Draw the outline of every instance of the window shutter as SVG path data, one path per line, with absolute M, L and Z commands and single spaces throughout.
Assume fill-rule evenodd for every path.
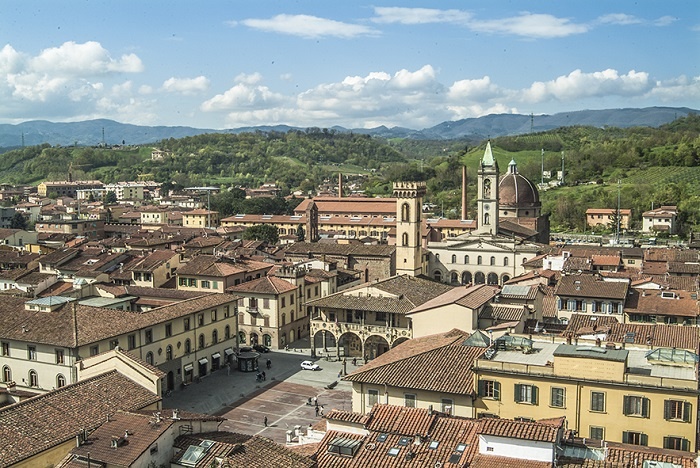
M 625 395 L 623 398 L 623 414 L 625 415 L 629 415 L 630 413 L 630 405 L 631 397 Z
M 515 384 L 515 391 L 514 389 L 515 395 L 515 402 L 521 402 L 521 389 L 522 385 L 520 384 Z
M 667 449 L 671 448 L 671 442 L 670 437 L 666 436 L 664 437 L 663 438 L 663 446 L 666 450 Z
M 622 435 L 622 443 L 626 443 L 625 444 L 629 443 L 629 433 L 625 431 L 624 431 Z
M 689 440 L 684 438 L 685 439 L 681 439 L 681 450 L 686 451 L 690 451 L 690 444 Z
M 640 445 L 647 446 L 648 446 L 648 435 L 646 434 L 641 434 L 640 441 Z
M 643 398 L 642 401 L 642 416 L 646 418 L 648 418 L 650 413 L 649 411 L 650 405 L 650 400 L 647 398 Z
M 664 419 L 666 420 L 670 420 L 671 402 L 670 400 L 664 400 Z
M 485 382 L 481 380 L 478 383 L 478 392 L 479 396 L 485 396 Z
M 499 400 L 500 400 L 500 391 L 501 387 L 500 386 L 500 382 L 495 381 L 493 384 L 494 386 L 494 399 Z
M 562 310 L 562 299 L 560 298 L 558 298 L 558 310 Z
M 538 389 L 536 386 L 532 386 L 532 404 L 538 405 Z
M 692 417 L 691 412 L 692 407 L 690 402 L 684 402 L 684 406 L 683 419 L 684 422 L 690 422 Z

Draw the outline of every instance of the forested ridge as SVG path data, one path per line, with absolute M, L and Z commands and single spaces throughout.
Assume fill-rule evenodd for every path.
M 428 200 L 439 206 L 438 215 L 457 216 L 462 165 L 467 164 L 472 192 L 477 168 L 485 143 L 466 140 L 437 141 L 381 138 L 326 129 L 312 128 L 304 131 L 209 134 L 165 140 L 154 146 L 173 154 L 162 161 L 151 161 L 151 147 L 104 148 L 33 146 L 6 152 L 0 160 L 0 180 L 5 183 L 36 184 L 44 180 L 66 180 L 70 168 L 75 179 L 98 179 L 106 183 L 130 180 L 154 180 L 175 188 L 197 185 L 256 187 L 265 182 L 277 182 L 285 195 L 297 189 L 307 193 L 325 181 L 332 180 L 340 172 L 354 175 L 368 195 L 388 195 L 395 180 L 425 180 L 428 185 Z M 516 161 L 519 172 L 536 182 L 540 182 L 542 166 L 555 174 L 565 163 L 565 186 L 541 193 L 545 211 L 550 213 L 554 229 L 583 229 L 581 213 L 588 207 L 616 206 L 618 180 L 620 184 L 622 206 L 631 208 L 637 218 L 653 204 L 676 204 L 683 210 L 685 219 L 692 225 L 700 224 L 700 117 L 690 115 L 657 128 L 639 127 L 625 128 L 564 127 L 546 132 L 492 139 L 491 145 L 503 173 L 511 159 Z M 472 209 L 476 202 L 470 197 Z

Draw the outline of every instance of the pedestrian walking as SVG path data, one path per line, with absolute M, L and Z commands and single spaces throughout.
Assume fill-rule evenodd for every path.
M 266 364 L 267 369 L 269 370 L 271 367 L 271 360 L 269 359 L 267 359 Z
M 323 404 L 320 408 L 319 414 L 322 418 L 323 417 L 324 409 Z
M 318 402 L 317 397 L 314 396 L 313 398 L 313 402 L 314 406 L 318 407 Z
M 339 371 L 338 374 L 338 379 L 340 379 L 342 375 L 342 371 Z
M 356 366 L 357 364 L 357 359 L 355 356 L 352 361 L 353 366 Z
M 230 361 L 228 364 L 227 362 L 227 375 L 230 375 L 231 367 Z
M 319 408 L 317 405 L 315 408 L 315 416 L 318 417 L 319 415 Z
M 264 426 L 267 427 L 268 425 L 268 419 L 266 415 L 264 418 Z
M 266 380 L 266 375 L 265 371 L 262 371 L 262 379 L 263 381 Z

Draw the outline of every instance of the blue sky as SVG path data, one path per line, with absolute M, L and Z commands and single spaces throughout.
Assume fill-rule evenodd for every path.
M 17 123 L 28 120 L 74 121 L 101 118 L 146 125 L 183 125 L 201 128 L 224 128 L 277 124 L 300 126 L 367 128 L 383 125 L 422 129 L 442 122 L 496 113 L 545 114 L 586 109 L 659 106 L 700 108 L 700 1 L 513 1 L 491 0 L 423 2 L 409 1 L 293 1 L 21 0 L 0 0 L 0 123 Z

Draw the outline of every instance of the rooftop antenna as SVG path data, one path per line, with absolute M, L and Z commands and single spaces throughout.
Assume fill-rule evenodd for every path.
M 25 147 L 25 143 L 24 132 L 22 132 L 21 135 L 21 145 L 23 149 Z
M 561 178 L 561 184 L 564 185 L 565 178 L 564 171 L 565 171 L 564 166 L 564 153 L 562 150 L 561 155 L 561 173 L 562 171 Z
M 102 127 L 102 145 L 103 147 L 106 146 L 105 141 L 105 134 L 104 127 Z
M 541 185 L 544 185 L 544 150 L 542 147 L 541 154 Z
M 534 131 L 534 115 L 531 111 L 530 117 L 531 123 L 530 133 L 533 133 Z

